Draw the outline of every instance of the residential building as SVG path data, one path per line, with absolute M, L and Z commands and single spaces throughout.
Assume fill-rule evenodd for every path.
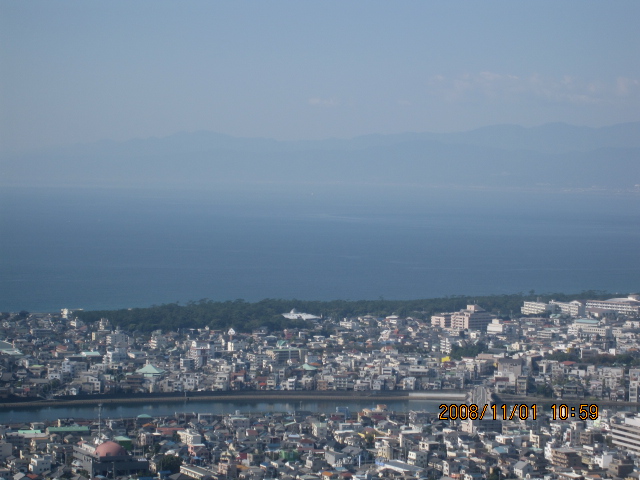
M 625 423 L 612 425 L 612 444 L 623 450 L 631 453 L 640 454 L 640 414 L 632 417 L 626 417 L 623 422 Z
M 455 313 L 451 317 L 451 329 L 464 330 L 470 329 L 477 330 L 486 330 L 486 326 L 490 324 L 493 317 L 490 313 L 486 311 L 477 305 L 467 305 L 467 308 Z
M 74 460 L 73 464 L 77 470 L 85 470 L 91 478 L 101 475 L 107 477 L 114 478 L 117 476 L 137 474 L 141 472 L 147 472 L 149 466 L 147 460 L 136 459 L 132 458 L 122 446 L 112 441 L 107 441 L 96 447 L 85 443 L 74 447 L 73 454 Z
M 640 295 L 633 294 L 627 297 L 619 298 L 614 298 L 606 300 L 588 300 L 586 303 L 587 310 L 599 310 L 610 311 L 621 314 L 636 316 L 640 315 Z

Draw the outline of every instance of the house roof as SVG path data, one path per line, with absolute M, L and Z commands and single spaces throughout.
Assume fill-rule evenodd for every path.
M 158 368 L 151 364 L 148 364 L 143 367 L 137 370 L 136 369 L 136 373 L 147 375 L 161 375 L 165 373 L 165 370 Z

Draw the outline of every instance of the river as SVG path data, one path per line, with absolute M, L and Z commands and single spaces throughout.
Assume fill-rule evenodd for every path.
M 442 401 L 419 399 L 411 400 L 407 398 L 388 401 L 381 401 L 365 397 L 361 399 L 327 400 L 310 401 L 254 400 L 215 401 L 203 400 L 191 400 L 187 402 L 157 402 L 151 401 L 147 404 L 135 403 L 106 404 L 102 406 L 102 418 L 129 418 L 144 414 L 156 417 L 172 415 L 177 412 L 188 412 L 222 414 L 240 412 L 244 413 L 257 412 L 292 412 L 298 410 L 327 413 L 334 413 L 337 407 L 347 407 L 352 411 L 375 407 L 379 402 L 387 405 L 388 410 L 403 412 L 414 410 L 424 410 L 435 413 Z M 0 412 L 0 424 L 54 420 L 59 418 L 89 419 L 98 417 L 99 409 L 98 405 L 80 405 L 78 406 L 12 407 L 3 408 Z

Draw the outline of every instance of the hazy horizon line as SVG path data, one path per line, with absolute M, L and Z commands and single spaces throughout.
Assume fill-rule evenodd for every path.
M 92 146 L 103 144 L 125 144 L 130 142 L 156 140 L 162 140 L 181 135 L 213 134 L 228 138 L 248 140 L 259 140 L 290 144 L 301 143 L 309 143 L 329 141 L 346 141 L 369 137 L 389 137 L 405 135 L 451 135 L 469 133 L 480 130 L 501 127 L 514 127 L 526 130 L 530 130 L 553 125 L 561 125 L 581 129 L 596 130 L 631 124 L 640 123 L 640 120 L 625 122 L 620 122 L 599 126 L 579 125 L 562 121 L 554 121 L 528 126 L 516 123 L 496 123 L 488 124 L 469 129 L 446 131 L 432 131 L 426 130 L 422 131 L 408 130 L 400 132 L 390 132 L 386 133 L 374 132 L 352 136 L 339 137 L 335 136 L 314 138 L 292 139 L 263 136 L 246 136 L 205 129 L 189 130 L 180 130 L 164 135 L 136 136 L 123 139 L 104 138 L 82 142 L 53 144 L 30 149 L 4 149 L 0 148 L 0 155 L 11 154 L 31 154 L 53 150 Z

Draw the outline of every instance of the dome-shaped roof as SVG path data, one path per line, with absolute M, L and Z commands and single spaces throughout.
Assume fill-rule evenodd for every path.
M 115 442 L 111 441 L 106 441 L 98 446 L 95 451 L 95 455 L 101 457 L 116 456 L 120 456 L 127 455 L 126 450 L 122 446 Z

